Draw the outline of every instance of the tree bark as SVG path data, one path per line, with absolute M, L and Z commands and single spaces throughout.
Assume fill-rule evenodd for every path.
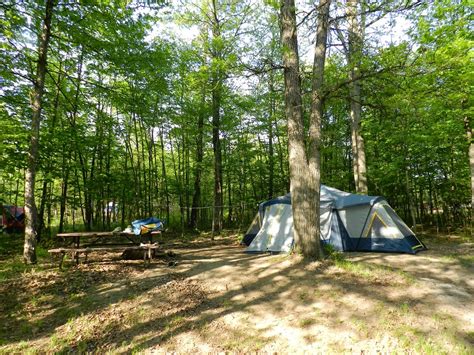
M 285 89 L 285 112 L 288 124 L 288 142 L 290 177 L 290 187 L 293 218 L 293 231 L 296 251 L 301 253 L 306 257 L 318 257 L 319 238 L 318 222 L 315 198 L 316 193 L 312 181 L 305 149 L 305 138 L 302 106 L 301 85 L 299 73 L 299 66 L 295 0 L 282 0 L 280 17 L 281 39 L 283 50 L 284 77 Z
M 316 242 L 312 239 L 304 240 L 306 253 L 307 255 L 315 257 L 322 257 L 319 240 L 320 240 L 320 197 L 321 175 L 320 144 L 321 146 L 321 125 L 323 113 L 323 96 L 324 68 L 326 56 L 329 15 L 330 4 L 331 0 L 320 0 L 318 8 L 316 39 L 312 78 L 312 90 L 311 111 L 309 133 L 309 163 L 310 185 L 308 190 L 310 197 L 310 208 L 308 212 L 308 218 L 315 221 L 315 225 L 310 227 L 315 228 Z
M 163 186 L 165 195 L 166 203 L 166 221 L 169 225 L 170 221 L 170 199 L 168 186 L 168 182 L 166 170 L 165 157 L 164 138 L 164 134 L 163 127 L 160 131 L 160 138 L 161 158 L 161 162 Z
M 320 210 L 320 160 L 321 122 L 323 109 L 322 92 L 322 87 L 324 79 L 324 68 L 326 49 L 330 0 L 321 0 L 318 9 L 318 21 L 313 70 L 311 110 L 308 147 L 308 157 L 306 153 L 299 66 L 295 4 L 294 0 L 282 0 L 280 21 L 283 56 L 285 88 L 285 111 L 288 123 L 288 142 L 290 177 L 290 187 L 294 226 L 293 230 L 296 250 L 302 253 L 304 257 L 317 259 L 321 258 L 320 237 Z
M 60 211 L 60 217 L 58 233 L 62 233 L 64 229 L 64 219 L 66 208 L 66 204 L 68 189 L 69 169 L 65 169 L 65 171 L 63 175 L 63 179 L 61 185 L 61 190 Z M 65 163 L 65 159 L 63 159 L 63 164 Z
M 192 208 L 190 220 L 190 228 L 196 228 L 197 226 L 198 208 L 200 204 L 201 194 L 201 184 L 202 166 L 204 154 L 203 145 L 203 137 L 204 119 L 205 113 L 204 109 L 205 105 L 205 89 L 202 93 L 201 103 L 201 107 L 199 111 L 198 120 L 198 133 L 196 139 L 196 157 L 194 177 L 194 192 L 192 202 Z
M 44 177 L 40 207 L 38 215 L 38 220 L 37 241 L 40 242 L 42 234 L 45 228 L 44 213 L 46 205 L 46 201 L 48 198 L 48 188 L 51 184 L 51 179 L 45 175 Z M 57 83 L 58 83 L 54 100 L 53 109 L 53 115 L 51 124 L 49 130 L 49 134 L 52 136 L 54 133 L 57 120 L 58 116 L 59 100 L 60 94 L 61 72 L 62 68 L 62 61 L 59 64 L 59 73 L 57 79 Z M 53 167 L 54 162 L 51 158 L 46 165 L 46 171 L 47 173 L 51 171 Z M 51 195 L 49 201 L 49 205 L 51 205 Z
M 35 186 L 36 170 L 39 153 L 39 133 L 42 105 L 42 99 L 44 91 L 44 85 L 47 63 L 47 55 L 51 31 L 51 26 L 54 4 L 54 0 L 46 0 L 45 15 L 39 41 L 39 50 L 35 81 L 31 99 L 31 107 L 32 111 L 30 144 L 29 148 L 27 166 L 25 177 L 25 214 L 26 218 L 25 227 L 25 237 L 23 257 L 25 263 L 29 264 L 36 263 L 37 211 L 35 201 Z
M 464 123 L 466 132 L 466 136 L 469 147 L 468 153 L 471 179 L 471 209 L 470 224 L 471 236 L 472 234 L 472 227 L 474 219 L 474 147 L 472 130 L 471 121 L 467 114 L 464 118 Z M 464 106 L 464 101 L 463 104 Z
M 268 152 L 269 156 L 268 165 L 269 174 L 268 185 L 268 199 L 272 199 L 274 194 L 274 148 L 273 143 L 274 137 L 273 124 L 275 112 L 275 108 L 274 91 L 275 93 L 274 84 L 274 79 L 273 70 L 269 74 L 269 107 L 268 130 Z
M 355 186 L 357 193 L 368 194 L 366 171 L 366 162 L 364 142 L 361 132 L 361 87 L 360 82 L 357 78 L 359 77 L 362 52 L 363 38 L 362 26 L 358 18 L 358 6 L 359 0 L 347 0 L 347 7 L 346 11 L 349 24 L 348 49 L 347 56 L 349 71 L 350 86 L 349 84 L 350 96 L 351 135 L 352 143 L 353 166 Z
M 212 96 L 212 138 L 214 157 L 214 203 L 213 210 L 212 233 L 212 237 L 216 232 L 219 233 L 222 229 L 223 214 L 222 211 L 223 200 L 222 179 L 222 157 L 220 135 L 220 111 L 221 107 L 222 81 L 222 71 L 219 67 L 220 62 L 212 68 L 211 88 Z M 217 7 L 216 0 L 212 0 L 212 33 L 213 39 L 217 39 L 221 36 L 219 19 L 217 13 Z M 213 53 L 213 59 L 220 60 L 221 54 L 221 50 L 217 49 Z

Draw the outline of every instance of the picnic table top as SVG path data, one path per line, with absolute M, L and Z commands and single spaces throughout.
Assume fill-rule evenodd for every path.
M 77 232 L 59 233 L 58 232 L 57 237 L 67 238 L 74 237 L 99 237 L 120 236 L 127 236 L 131 237 L 136 236 L 140 236 L 133 233 L 125 232 L 117 232 L 109 231 L 107 232 Z M 159 234 L 162 232 L 158 230 L 155 231 L 152 231 L 151 234 Z

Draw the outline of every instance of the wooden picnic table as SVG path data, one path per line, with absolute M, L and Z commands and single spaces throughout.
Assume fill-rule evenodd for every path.
M 96 239 L 89 245 L 98 244 L 103 244 L 104 240 L 110 240 L 110 238 L 124 237 L 132 244 L 139 245 L 143 237 L 147 238 L 149 243 L 153 243 L 153 237 L 161 234 L 161 231 L 155 231 L 149 232 L 145 234 L 135 235 L 134 233 L 124 232 L 78 232 L 58 233 L 57 237 L 62 239 L 65 241 L 69 239 L 78 249 L 81 245 L 81 239 Z
M 151 251 L 159 248 L 158 244 L 153 242 L 153 237 L 161 234 L 161 231 L 158 230 L 138 235 L 126 232 L 80 232 L 58 233 L 56 237 L 74 246 L 63 247 L 47 250 L 52 255 L 57 254 L 61 254 L 60 269 L 65 255 L 70 252 L 78 265 L 79 261 L 79 254 L 84 253 L 87 262 L 87 254 L 94 251 L 111 251 L 131 249 L 140 250 L 144 251 L 144 261 L 148 255 L 149 262 L 152 257 Z M 110 241 L 115 242 L 121 237 L 126 237 L 127 243 L 110 243 Z M 147 239 L 146 245 L 142 241 L 143 237 Z M 84 239 L 92 242 L 85 244 Z

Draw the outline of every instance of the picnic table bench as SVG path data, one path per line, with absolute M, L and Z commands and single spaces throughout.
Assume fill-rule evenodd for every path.
M 153 237 L 161 234 L 161 231 L 153 231 L 145 234 L 137 235 L 126 232 L 83 232 L 61 233 L 56 235 L 67 245 L 47 250 L 53 259 L 53 255 L 60 255 L 60 260 L 59 267 L 61 268 L 66 254 L 70 254 L 75 260 L 77 265 L 79 262 L 79 255 L 84 254 L 86 263 L 89 252 L 96 252 L 122 251 L 129 250 L 139 250 L 143 251 L 144 262 L 148 259 L 149 264 L 153 256 L 152 252 L 160 248 L 158 244 L 153 242 Z M 127 240 L 127 243 L 110 243 L 110 241 L 117 242 L 118 238 Z M 142 243 L 143 239 L 147 239 L 147 243 Z M 84 243 L 85 238 L 88 242 Z

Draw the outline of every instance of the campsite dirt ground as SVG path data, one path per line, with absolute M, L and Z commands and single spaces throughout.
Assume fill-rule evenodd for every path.
M 336 256 L 321 262 L 306 262 L 297 256 L 244 254 L 234 234 L 211 241 L 207 238 L 166 245 L 177 254 L 173 260 L 158 260 L 146 267 L 142 261 L 119 261 L 117 255 L 93 256 L 91 262 L 76 267 L 71 264 L 62 272 L 48 264 L 45 255 L 42 263 L 34 269 L 21 267 L 18 262 L 21 255 L 14 253 L 0 255 L 0 353 L 70 352 L 155 353 L 177 352 L 182 353 L 234 352 L 297 353 L 445 353 L 474 354 L 474 245 L 472 241 L 454 236 L 423 237 L 430 250 L 415 255 L 367 253 L 350 253 Z

